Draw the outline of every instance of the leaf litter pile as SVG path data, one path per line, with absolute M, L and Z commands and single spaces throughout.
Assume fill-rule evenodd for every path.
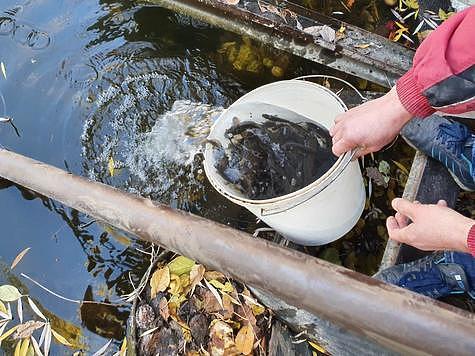
M 271 319 L 269 312 L 254 298 L 246 287 L 228 279 L 220 272 L 206 270 L 204 266 L 182 256 L 178 256 L 168 263 L 162 263 L 157 266 L 143 292 L 135 310 L 135 321 L 138 355 L 176 355 L 180 354 L 193 355 L 265 355 Z
M 241 122 L 235 117 L 233 127 L 226 130 L 225 135 L 229 144 L 224 148 L 220 143 L 214 143 L 215 167 L 221 176 L 245 196 L 251 199 L 267 199 L 288 194 L 298 190 L 317 180 L 336 162 L 337 158 L 331 151 L 332 141 L 327 129 L 310 122 L 295 123 L 272 115 L 262 115 L 266 119 L 261 123 L 246 121 Z

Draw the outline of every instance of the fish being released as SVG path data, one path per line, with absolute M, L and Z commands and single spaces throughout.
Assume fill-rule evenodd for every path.
M 288 194 L 298 190 L 310 184 L 319 178 L 330 169 L 337 159 L 332 153 L 332 141 L 328 130 L 314 123 L 308 122 L 295 123 L 274 115 L 263 114 L 264 121 L 260 123 L 249 121 L 240 122 L 238 118 L 234 118 L 232 127 L 225 131 L 225 139 L 227 143 L 224 148 L 217 140 L 208 141 L 214 146 L 213 151 L 215 162 L 215 167 L 221 176 L 249 199 L 258 200 L 268 199 Z

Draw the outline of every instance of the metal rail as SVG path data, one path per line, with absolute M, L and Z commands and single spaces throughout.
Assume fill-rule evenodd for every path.
M 259 1 L 255 0 L 242 1 L 237 5 L 228 5 L 217 0 L 140 0 L 137 2 L 157 5 L 194 18 L 232 32 L 247 36 L 274 47 L 304 58 L 327 66 L 371 81 L 386 87 L 392 87 L 396 80 L 411 67 L 413 51 L 406 48 L 383 37 L 286 1 L 275 3 L 263 0 Z M 345 28 L 344 37 L 336 41 L 329 42 L 304 32 L 303 29 L 313 26 L 322 26 L 327 25 L 337 31 L 343 25 Z M 280 11 L 281 16 L 268 11 L 261 11 L 262 5 L 272 5 Z
M 432 354 L 473 354 L 475 349 L 475 320 L 474 315 L 433 300 L 381 282 L 355 272 L 251 236 L 245 233 L 191 214 L 154 203 L 147 199 L 124 193 L 112 187 L 83 178 L 12 152 L 0 149 L 0 176 L 112 225 L 136 235 L 141 239 L 155 243 L 200 262 L 209 267 L 223 272 L 243 282 L 282 299 L 290 304 L 306 310 L 393 350 L 407 352 L 424 352 Z

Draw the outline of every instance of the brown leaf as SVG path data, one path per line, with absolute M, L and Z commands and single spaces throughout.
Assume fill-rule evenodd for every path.
M 223 317 L 226 319 L 230 319 L 233 317 L 234 311 L 234 307 L 230 296 L 224 293 L 222 298 L 223 302 L 224 309 L 224 313 Z
M 211 351 L 211 355 L 224 355 L 224 350 L 229 348 L 235 346 L 233 338 L 233 330 L 228 324 L 220 320 L 216 319 L 212 321 L 210 331 L 210 340 L 209 344 Z
M 170 283 L 170 271 L 167 265 L 164 268 L 158 269 L 154 272 L 150 280 L 151 292 L 151 298 L 155 298 L 158 292 L 162 292 L 166 290 Z
M 34 331 L 44 326 L 45 322 L 35 321 L 28 321 L 23 324 L 18 325 L 17 329 L 15 330 L 15 334 L 13 335 L 13 339 L 19 339 L 28 338 L 32 335 Z
M 251 326 L 250 325 L 246 325 L 241 328 L 236 336 L 236 341 L 235 339 L 236 346 L 239 351 L 245 355 L 247 355 L 251 353 L 253 349 L 254 341 L 254 333 Z
M 197 264 L 193 266 L 190 272 L 190 282 L 191 294 L 193 294 L 193 292 L 197 284 L 200 283 L 204 276 L 205 272 L 205 267 L 202 265 Z
M 167 321 L 170 315 L 167 299 L 164 297 L 161 298 L 159 305 L 159 312 L 162 317 L 165 321 Z
M 367 167 L 366 170 L 366 174 L 368 177 L 369 178 L 373 180 L 376 185 L 382 186 L 386 188 L 387 187 L 387 183 L 384 176 L 381 173 L 376 167 Z
M 10 269 L 13 269 L 22 259 L 31 248 L 29 247 L 23 250 L 16 256 L 11 265 Z

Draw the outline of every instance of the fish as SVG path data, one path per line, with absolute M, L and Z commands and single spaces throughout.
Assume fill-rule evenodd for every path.
M 262 122 L 246 120 L 242 121 L 236 116 L 232 121 L 232 126 L 225 131 L 223 143 L 215 140 L 212 145 L 214 164 L 217 171 L 222 177 L 238 191 L 249 199 L 257 200 L 268 199 L 292 193 L 310 184 L 319 178 L 330 169 L 337 159 L 331 151 L 332 143 L 331 137 L 327 129 L 315 123 L 307 121 L 296 122 L 287 120 L 279 115 L 262 113 Z

